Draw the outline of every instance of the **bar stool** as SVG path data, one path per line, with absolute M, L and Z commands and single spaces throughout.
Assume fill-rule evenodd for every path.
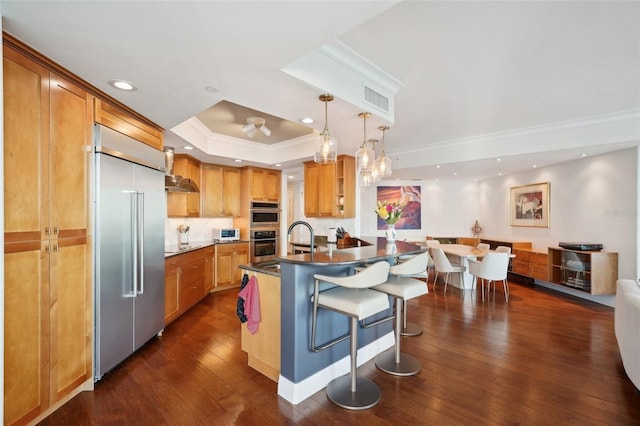
M 407 337 L 413 337 L 421 335 L 423 331 L 422 327 L 415 323 L 407 321 L 407 301 L 404 300 L 402 309 L 403 315 L 401 335 Z M 429 255 L 425 270 L 414 273 L 407 273 L 407 276 L 414 278 L 424 279 L 427 284 L 427 294 L 428 292 L 429 268 L 433 265 L 433 261 Z M 404 255 L 399 257 L 400 262 L 405 262 L 410 259 L 411 259 L 416 255 Z M 393 265 L 389 272 L 398 276 L 399 274 L 393 272 Z
M 372 287 L 376 290 L 386 293 L 395 299 L 394 318 L 394 325 L 395 343 L 394 350 L 385 351 L 377 356 L 375 362 L 377 367 L 381 370 L 392 375 L 405 376 L 415 375 L 420 371 L 421 365 L 417 358 L 400 351 L 401 341 L 401 313 L 406 311 L 406 302 L 411 299 L 428 293 L 427 283 L 412 277 L 426 271 L 429 258 L 428 251 L 415 256 L 404 262 L 390 267 L 388 280 L 382 284 Z
M 313 299 L 313 306 L 311 351 L 318 352 L 349 338 L 350 338 L 350 373 L 332 380 L 327 386 L 327 397 L 335 404 L 343 408 L 354 410 L 361 410 L 371 408 L 379 402 L 381 394 L 380 388 L 370 379 L 362 377 L 357 377 L 357 343 L 358 321 L 389 309 L 389 300 L 386 294 L 369 288 L 387 281 L 390 265 L 385 261 L 379 261 L 367 267 L 355 275 L 343 277 L 335 277 L 318 274 L 314 275 L 315 281 Z M 315 344 L 318 308 L 327 309 L 350 317 L 350 332 L 319 346 Z M 320 292 L 319 287 L 321 281 L 333 284 L 337 286 Z

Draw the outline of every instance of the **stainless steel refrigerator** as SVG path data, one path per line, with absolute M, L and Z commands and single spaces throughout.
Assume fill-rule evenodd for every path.
M 95 355 L 94 376 L 97 380 L 164 329 L 164 223 L 166 215 L 166 199 L 164 187 L 164 154 L 103 126 L 96 125 L 94 131 L 94 185 L 95 303 Z

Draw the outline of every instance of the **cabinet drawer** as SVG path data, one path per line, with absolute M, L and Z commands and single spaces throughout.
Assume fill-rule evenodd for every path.
M 183 286 L 187 286 L 198 280 L 204 280 L 205 262 L 203 258 L 190 262 L 186 264 L 182 267 L 181 289 Z
M 179 300 L 180 310 L 183 311 L 189 308 L 203 298 L 204 294 L 204 276 L 198 280 L 185 285 L 184 282 L 181 282 Z
M 543 280 L 548 280 L 547 276 L 547 272 L 548 274 L 546 263 L 545 265 L 537 264 L 532 264 L 534 263 L 530 264 L 530 268 L 529 275 L 534 278 L 537 278 Z
M 529 261 L 517 257 L 512 260 L 512 271 L 515 273 L 526 275 L 529 273 Z
M 546 266 L 547 264 L 547 254 L 545 253 L 531 253 L 530 256 L 530 262 L 533 263 Z
M 513 250 L 513 254 L 516 256 L 513 260 L 513 262 L 520 261 L 526 262 L 527 264 L 530 260 L 530 255 L 532 254 L 528 251 L 518 250 Z

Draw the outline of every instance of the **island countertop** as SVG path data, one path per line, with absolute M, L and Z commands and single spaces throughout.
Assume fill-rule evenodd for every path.
M 348 248 L 335 249 L 328 251 L 290 255 L 276 258 L 280 263 L 287 263 L 319 266 L 342 265 L 353 265 L 365 262 L 368 263 L 397 257 L 402 255 L 417 254 L 427 249 L 415 244 L 396 240 L 395 244 L 388 244 L 384 237 L 362 237 L 359 239 L 370 243 L 372 245 L 367 246 Z

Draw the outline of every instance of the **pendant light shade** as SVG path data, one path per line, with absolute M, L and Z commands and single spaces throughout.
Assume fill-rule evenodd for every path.
M 325 125 L 323 130 L 315 141 L 314 162 L 324 164 L 335 163 L 337 156 L 337 140 L 329 133 L 328 126 L 327 103 L 334 99 L 333 95 L 327 94 L 323 94 L 318 98 L 325 103 Z
M 390 128 L 387 126 L 380 126 L 379 128 L 382 132 L 382 151 L 380 155 L 376 160 L 376 169 L 380 178 L 385 177 L 391 176 L 392 172 L 392 166 L 391 159 L 386 155 L 385 150 L 385 131 Z
M 360 176 L 360 182 L 361 186 L 369 186 L 373 181 L 373 169 L 375 166 L 375 151 L 369 147 L 369 142 L 366 135 L 366 119 L 372 115 L 368 112 L 364 112 L 357 115 L 363 119 L 363 140 L 362 144 L 355 154 L 356 160 L 356 169 Z

